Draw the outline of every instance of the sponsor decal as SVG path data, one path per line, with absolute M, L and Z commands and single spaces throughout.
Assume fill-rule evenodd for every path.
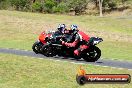
M 86 71 L 85 70 L 81 68 L 83 66 L 80 66 L 79 71 L 78 69 L 78 74 L 76 76 L 76 80 L 78 84 L 82 85 L 86 83 L 99 83 L 97 84 L 102 83 L 106 83 L 104 84 L 109 83 L 118 83 L 118 84 L 122 83 L 120 84 L 125 83 L 130 83 L 131 81 L 131 76 L 128 74 L 86 74 Z

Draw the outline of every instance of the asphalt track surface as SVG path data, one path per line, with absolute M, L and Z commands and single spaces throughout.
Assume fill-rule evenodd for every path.
M 84 60 L 80 60 L 78 61 L 72 58 L 56 57 L 58 56 L 54 57 L 45 57 L 45 56 L 40 54 L 36 54 L 32 51 L 22 50 L 14 49 L 10 49 L 0 48 L 0 53 L 14 54 L 17 55 L 23 56 L 34 57 L 38 58 L 49 59 L 61 61 L 62 60 L 63 61 L 67 61 L 72 63 L 81 64 L 90 64 L 102 66 L 107 66 L 117 68 L 124 68 L 132 70 L 132 62 L 123 61 L 113 60 L 100 59 L 96 62 L 85 62 Z

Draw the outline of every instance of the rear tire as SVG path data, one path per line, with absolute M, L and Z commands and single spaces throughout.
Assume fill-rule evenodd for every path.
M 87 52 L 88 53 L 86 53 L 83 55 L 83 59 L 88 62 L 93 62 L 97 61 L 100 57 L 101 55 L 101 51 L 98 47 L 94 46 L 90 47 Z
M 41 50 L 40 50 L 42 47 L 42 43 L 37 41 L 33 44 L 32 49 L 36 54 L 41 53 Z

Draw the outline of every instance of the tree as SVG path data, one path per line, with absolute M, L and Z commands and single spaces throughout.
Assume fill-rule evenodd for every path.
M 124 5 L 125 2 L 129 0 L 121 0 L 122 4 Z
M 98 8 L 99 9 L 100 17 L 104 16 L 103 15 L 103 8 L 102 10 L 103 6 L 104 3 L 102 2 L 105 0 L 89 0 L 94 3 L 97 9 Z
M 0 0 L 0 9 L 9 9 L 7 8 L 11 7 L 10 2 L 9 0 Z
M 97 9 L 99 6 L 98 0 L 90 0 L 90 2 L 94 3 Z
M 103 16 L 103 12 L 102 8 L 103 0 L 98 0 L 99 4 L 99 8 L 100 16 L 101 18 Z
M 41 12 L 42 12 L 42 4 L 39 2 L 34 2 L 32 5 L 32 11 Z
M 60 3 L 56 6 L 54 6 L 52 10 L 53 10 L 54 13 L 64 13 L 69 12 L 69 8 L 66 3 L 62 2 Z
M 26 7 L 27 6 L 30 4 L 30 0 L 9 0 L 11 1 L 11 5 L 15 7 L 16 10 L 24 10 L 25 7 L 27 8 L 28 8 L 30 7 Z
M 117 0 L 91 0 L 91 2 L 94 2 L 95 6 L 98 8 L 100 16 L 101 18 L 103 15 L 103 11 L 105 11 L 106 9 L 109 10 L 107 9 L 111 10 L 115 9 L 117 5 L 117 1 L 119 0 L 115 1 Z
M 54 0 L 45 0 L 45 2 L 43 4 L 43 9 L 45 12 L 52 13 L 54 11 L 52 11 L 54 6 L 58 5 L 56 4 L 58 3 Z
M 73 10 L 75 11 L 75 15 L 78 15 L 85 11 L 87 9 L 87 5 L 89 1 L 90 0 L 70 0 L 69 3 L 69 7 Z

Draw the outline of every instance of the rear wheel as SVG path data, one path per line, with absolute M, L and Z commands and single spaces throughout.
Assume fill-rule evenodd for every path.
M 100 57 L 101 55 L 101 51 L 98 47 L 94 46 L 90 47 L 87 52 L 88 53 L 86 53 L 83 55 L 83 59 L 88 62 L 93 62 L 97 61 Z
M 33 44 L 32 49 L 36 54 L 41 53 L 41 50 L 39 49 L 41 49 L 43 44 L 40 42 L 37 41 Z

